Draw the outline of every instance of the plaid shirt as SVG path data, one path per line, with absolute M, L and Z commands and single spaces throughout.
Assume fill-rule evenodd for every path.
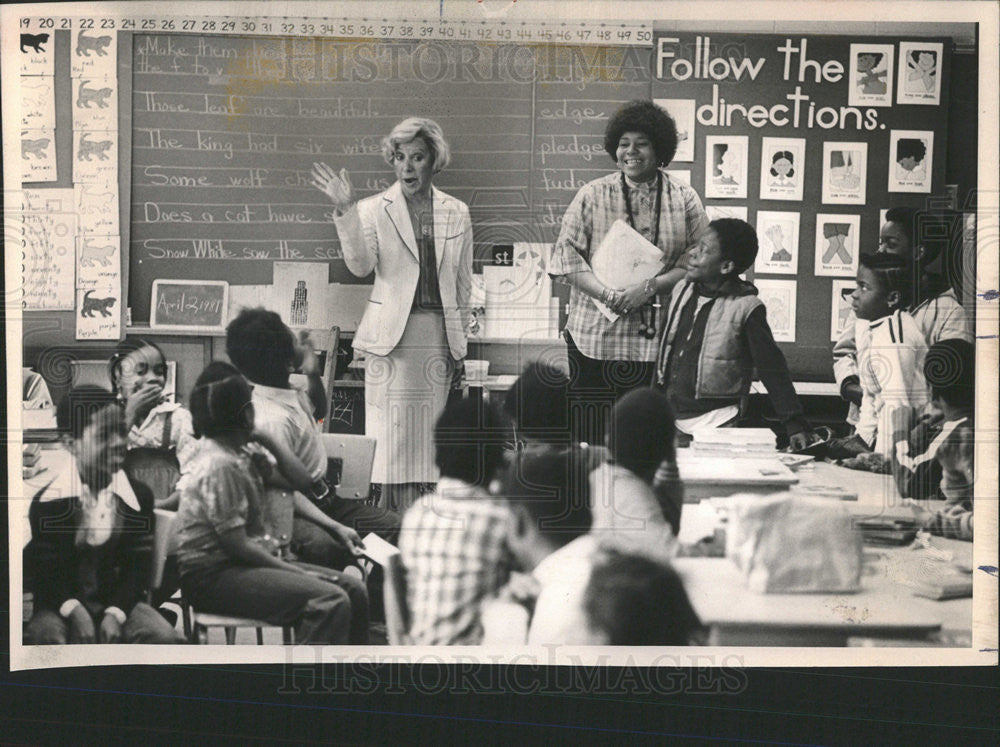
M 435 493 L 426 496 L 407 511 L 403 519 L 400 536 L 400 549 L 407 576 L 407 600 L 411 615 L 410 635 L 416 645 L 473 645 L 481 642 L 480 602 L 486 597 L 496 592 L 507 580 L 511 563 L 506 541 L 508 510 L 503 504 L 493 499 L 483 490 L 453 479 L 441 478 Z
M 618 171 L 585 184 L 576 195 L 563 217 L 560 234 L 553 250 L 549 271 L 553 277 L 590 270 L 590 258 L 616 220 L 628 221 L 620 175 Z M 671 178 L 663 171 L 663 192 L 658 237 L 652 237 L 653 210 L 656 182 L 629 188 L 636 231 L 664 251 L 664 271 L 686 267 L 688 248 L 695 244 L 709 223 L 699 197 L 692 188 Z M 648 339 L 640 335 L 641 317 L 639 310 L 610 323 L 585 294 L 573 287 L 570 293 L 570 310 L 566 327 L 580 351 L 591 358 L 607 360 L 654 361 L 658 344 L 656 339 Z

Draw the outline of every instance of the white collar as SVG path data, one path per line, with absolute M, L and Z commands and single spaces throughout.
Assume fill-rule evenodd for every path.
M 133 430 L 137 428 L 141 431 L 146 428 L 155 417 L 160 414 L 175 411 L 181 406 L 178 402 L 171 401 L 167 401 L 159 404 L 152 408 L 140 426 L 133 426 Z
M 74 496 L 94 495 L 94 491 L 84 483 L 79 473 L 75 459 L 72 454 L 64 450 L 68 457 L 65 466 L 46 488 L 41 500 L 45 501 Z M 141 507 L 129 480 L 125 472 L 120 469 L 112 477 L 110 484 L 105 488 L 97 492 L 96 497 L 100 498 L 110 492 L 119 496 L 124 503 L 137 512 L 141 511 Z

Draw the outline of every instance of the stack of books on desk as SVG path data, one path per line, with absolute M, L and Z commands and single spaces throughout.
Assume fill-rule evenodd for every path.
M 691 449 L 704 454 L 720 454 L 746 456 L 773 456 L 776 452 L 776 438 L 774 432 L 767 428 L 712 428 L 695 430 L 692 436 Z
M 23 479 L 27 480 L 35 476 L 43 469 L 39 463 L 41 455 L 41 447 L 36 443 L 24 444 L 22 456 L 23 474 Z

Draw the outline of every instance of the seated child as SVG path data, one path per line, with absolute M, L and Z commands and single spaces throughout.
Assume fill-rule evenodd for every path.
M 132 478 L 145 482 L 154 493 L 157 507 L 176 511 L 179 496 L 174 491 L 177 481 L 198 449 L 198 443 L 193 434 L 190 413 L 177 402 L 170 401 L 164 394 L 167 375 L 166 360 L 160 348 L 153 342 L 140 339 L 126 339 L 119 343 L 109 362 L 108 371 L 113 391 L 123 406 L 125 422 L 128 433 L 128 453 L 124 469 Z
M 857 318 L 856 329 L 859 374 L 863 395 L 856 434 L 832 444 L 831 454 L 875 452 L 879 460 L 887 463 L 893 447 L 893 411 L 900 407 L 920 408 L 930 400 L 923 369 L 927 344 L 913 317 L 903 309 L 911 287 L 910 270 L 907 261 L 897 256 L 884 254 L 861 254 L 856 288 L 852 296 L 852 306 Z M 862 459 L 845 465 L 879 471 Z
M 581 442 L 579 424 L 574 422 L 570 400 L 570 380 L 566 373 L 559 368 L 539 361 L 527 364 L 506 395 L 502 409 L 512 425 L 514 443 L 518 451 L 535 454 L 553 450 L 582 449 L 591 465 L 595 467 L 606 459 L 606 449 L 601 445 L 592 446 Z
M 675 432 L 672 415 L 665 394 L 650 387 L 632 390 L 617 401 L 611 412 L 611 422 L 606 434 L 609 459 L 590 474 L 591 508 L 593 519 L 592 533 L 600 538 L 662 554 L 669 553 L 679 528 L 683 498 L 683 490 L 679 480 L 675 458 Z
M 311 380 L 319 380 L 317 360 L 311 350 L 297 346 L 295 336 L 276 313 L 260 308 L 242 310 L 227 328 L 227 353 L 231 361 L 252 384 L 257 428 L 285 447 L 298 459 L 299 467 L 289 479 L 275 474 L 268 482 L 269 524 L 274 527 L 284 526 L 276 534 L 288 534 L 288 515 L 293 507 L 295 516 L 291 521 L 291 550 L 305 561 L 329 567 L 342 568 L 360 552 L 361 542 L 358 532 L 373 531 L 391 544 L 397 544 L 400 517 L 393 512 L 366 505 L 363 501 L 342 499 L 330 493 L 325 481 L 327 462 L 312 404 L 304 393 L 291 385 L 289 376 L 299 363 Z
M 272 460 L 263 450 L 251 451 L 251 439 L 261 437 L 254 432 L 254 409 L 249 386 L 236 369 L 225 362 L 213 362 L 201 373 L 189 398 L 195 434 L 204 441 L 183 484 L 179 517 L 179 560 L 182 588 L 186 599 L 199 611 L 257 619 L 279 626 L 294 626 L 296 643 L 367 644 L 368 601 L 363 582 L 337 571 L 288 562 L 275 555 L 276 545 L 266 537 L 262 514 L 263 484 L 262 470 L 269 471 Z M 290 455 L 279 448 L 276 456 L 282 469 L 286 469 Z
M 897 414 L 898 429 L 892 460 L 893 472 L 898 484 L 914 478 L 930 460 L 940 465 L 940 495 L 945 501 L 944 506 L 928 509 L 928 503 L 910 503 L 922 527 L 932 533 L 965 540 L 973 540 L 973 524 L 975 360 L 974 345 L 964 340 L 943 340 L 930 346 L 922 369 L 931 390 L 932 401 L 943 413 L 944 421 L 939 433 L 922 452 L 915 450 L 905 438 L 907 420 L 914 415 L 900 408 Z
M 483 598 L 494 594 L 507 581 L 511 561 L 506 546 L 509 513 L 504 502 L 488 494 L 488 488 L 503 463 L 504 424 L 493 409 L 467 399 L 450 403 L 438 419 L 434 430 L 436 461 L 440 476 L 435 492 L 424 496 L 405 513 L 400 534 L 400 549 L 407 576 L 407 598 L 411 616 L 410 636 L 416 645 L 468 645 L 481 643 L 482 634 L 478 608 Z
M 631 554 L 602 547 L 597 554 L 584 595 L 584 608 L 590 630 L 595 631 L 601 645 L 630 646 L 682 646 L 702 643 L 699 636 L 701 623 L 676 572 L 669 564 L 641 553 Z
M 878 252 L 896 255 L 916 263 L 917 290 L 916 297 L 904 300 L 928 345 L 947 338 L 973 340 L 968 316 L 939 264 L 947 259 L 948 252 L 940 237 L 947 234 L 946 228 L 937 217 L 925 214 L 908 207 L 893 207 L 886 211 L 886 222 L 881 228 Z M 851 425 L 856 424 L 862 396 L 857 364 L 857 347 L 855 337 L 855 317 L 853 312 L 846 321 L 843 332 L 833 348 L 833 362 L 834 374 L 843 398 L 852 404 L 847 419 Z
M 725 218 L 712 221 L 689 257 L 685 280 L 675 285 L 670 295 L 657 361 L 656 385 L 665 390 L 679 430 L 689 435 L 695 429 L 735 425 L 741 400 L 750 390 L 754 369 L 766 388 L 771 401 L 788 434 L 792 449 L 806 448 L 814 439 L 795 392 L 784 357 L 776 344 L 766 318 L 766 310 L 753 285 L 738 276 L 753 264 L 759 247 L 755 230 L 743 220 Z
M 515 574 L 494 600 L 486 601 L 483 609 L 484 643 L 584 645 L 603 642 L 598 632 L 590 630 L 584 608 L 585 590 L 589 581 L 596 538 L 589 533 L 591 522 L 586 458 L 578 449 L 519 455 L 504 476 L 501 491 L 512 513 L 508 544 L 519 567 L 531 576 Z
M 57 407 L 56 420 L 64 448 L 72 455 L 70 473 L 56 477 L 33 497 L 28 511 L 32 537 L 24 551 L 24 570 L 33 592 L 33 614 L 24 633 L 26 644 L 105 643 L 184 643 L 183 639 L 160 614 L 143 600 L 150 583 L 153 548 L 153 496 L 145 485 L 131 480 L 121 469 L 125 455 L 126 435 L 121 409 L 115 405 L 111 393 L 92 385 L 72 389 Z

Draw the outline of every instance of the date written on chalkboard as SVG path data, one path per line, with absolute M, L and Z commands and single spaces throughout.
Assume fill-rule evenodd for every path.
M 150 326 L 155 329 L 186 330 L 196 331 L 209 329 L 216 330 L 222 328 L 228 311 L 228 281 L 218 281 L 156 280 L 153 284 L 152 293 L 152 310 Z

